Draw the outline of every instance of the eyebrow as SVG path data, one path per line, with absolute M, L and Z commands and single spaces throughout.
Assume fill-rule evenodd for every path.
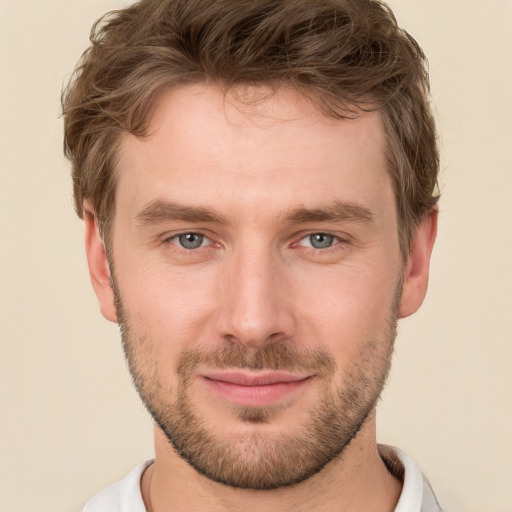
M 373 214 L 367 207 L 353 202 L 336 201 L 324 208 L 316 208 L 312 209 L 304 208 L 298 208 L 286 215 L 285 220 L 291 224 L 295 224 L 311 222 L 369 222 L 373 220 Z
M 135 219 L 143 224 L 155 224 L 168 221 L 200 222 L 224 224 L 228 222 L 224 217 L 205 208 L 189 206 L 167 201 L 159 200 L 155 200 L 150 203 L 141 211 L 136 215 Z
M 143 224 L 156 224 L 169 221 L 179 221 L 195 223 L 199 222 L 223 224 L 228 224 L 227 218 L 211 210 L 205 208 L 188 206 L 174 202 L 162 200 L 154 200 L 136 215 L 134 219 Z M 298 224 L 312 222 L 369 222 L 373 220 L 373 214 L 367 207 L 353 202 L 336 201 L 325 207 L 319 208 L 309 208 L 301 207 L 293 210 L 284 216 L 284 222 L 291 224 Z

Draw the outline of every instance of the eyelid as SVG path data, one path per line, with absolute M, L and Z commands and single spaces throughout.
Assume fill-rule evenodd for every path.
M 167 233 L 162 237 L 162 242 L 167 243 L 171 243 L 176 246 L 183 249 L 176 240 L 181 236 L 189 234 L 199 235 L 209 242 L 205 245 L 201 245 L 201 247 L 209 246 L 215 244 L 211 237 L 209 236 L 203 231 L 199 229 L 195 230 L 184 230 L 177 232 L 171 234 Z
M 339 244 L 348 244 L 350 241 L 350 237 L 343 233 L 334 233 L 328 230 L 312 230 L 301 234 L 297 241 L 292 244 L 292 247 L 305 247 L 317 251 L 327 251 L 331 249 L 335 249 Z M 300 244 L 303 240 L 307 239 L 313 235 L 317 235 L 318 234 L 327 235 L 333 237 L 334 241 L 333 245 L 323 249 L 317 248 L 310 246 Z
M 297 246 L 308 247 L 302 245 L 301 242 L 313 235 L 320 234 L 332 236 L 335 240 L 332 246 L 324 249 L 320 249 L 309 247 L 314 250 L 325 251 L 333 248 L 340 243 L 346 244 L 350 242 L 350 236 L 344 233 L 334 233 L 328 230 L 310 230 L 312 231 L 302 232 L 296 237 L 296 241 L 291 244 L 292 247 L 299 247 Z M 192 229 L 186 230 L 187 229 L 165 234 L 161 237 L 162 243 L 171 243 L 179 248 L 184 249 L 176 240 L 182 235 L 193 234 L 202 236 L 208 243 L 199 247 L 200 248 L 214 245 L 218 246 L 222 245 L 220 243 L 215 241 L 205 230 L 199 229 Z

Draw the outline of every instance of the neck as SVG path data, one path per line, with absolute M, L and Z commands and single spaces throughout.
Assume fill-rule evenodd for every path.
M 338 458 L 332 461 L 318 473 L 302 483 L 285 488 L 267 491 L 236 489 L 214 482 L 199 474 L 176 454 L 161 431 L 155 427 L 155 462 L 144 473 L 141 484 L 143 498 L 148 512 L 162 512 L 170 509 L 182 512 L 197 512 L 210 511 L 227 512 L 243 510 L 247 512 L 270 510 L 277 512 L 316 512 L 348 510 L 355 512 L 371 510 L 377 512 L 393 512 L 399 498 L 402 484 L 389 473 L 380 456 L 375 438 L 375 414 L 373 413 L 367 420 L 356 437 Z

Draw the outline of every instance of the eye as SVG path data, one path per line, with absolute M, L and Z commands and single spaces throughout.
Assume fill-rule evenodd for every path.
M 330 247 L 334 244 L 340 239 L 332 235 L 325 233 L 315 233 L 307 236 L 303 238 L 300 242 L 301 245 L 311 247 L 317 249 L 326 249 Z
M 176 235 L 169 240 L 185 249 L 190 250 L 196 249 L 203 246 L 208 245 L 209 240 L 204 235 L 197 233 L 182 233 L 184 234 Z

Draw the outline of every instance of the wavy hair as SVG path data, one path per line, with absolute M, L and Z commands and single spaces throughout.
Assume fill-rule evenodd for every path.
M 65 137 L 64 153 L 71 160 L 75 208 L 79 216 L 83 217 L 83 200 L 90 199 L 107 244 L 115 207 L 116 155 L 123 133 L 145 136 L 156 99 L 163 90 L 174 85 L 205 82 L 219 83 L 225 91 L 237 85 L 266 85 L 276 90 L 283 85 L 294 87 L 314 103 L 325 115 L 335 118 L 351 118 L 368 109 L 379 111 L 386 131 L 386 151 L 396 199 L 401 250 L 407 256 L 412 234 L 419 221 L 435 204 L 439 159 L 435 126 L 429 103 L 429 82 L 426 58 L 417 42 L 399 26 L 389 7 L 377 0 L 142 0 L 126 9 L 110 12 L 95 23 L 91 33 L 91 45 L 84 53 L 62 95 Z

